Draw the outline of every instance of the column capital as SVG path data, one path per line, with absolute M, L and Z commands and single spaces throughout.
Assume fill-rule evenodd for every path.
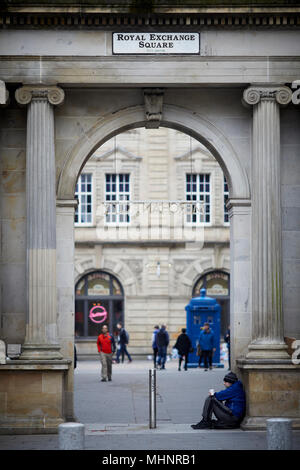
M 6 106 L 8 103 L 9 97 L 9 93 L 7 89 L 6 90 L 5 82 L 1 80 L 0 81 L 0 106 Z
M 59 87 L 55 86 L 35 85 L 25 85 L 15 91 L 15 95 L 16 101 L 21 105 L 28 105 L 31 101 L 36 100 L 47 100 L 50 104 L 55 105 L 59 105 L 63 103 L 65 94 L 63 89 Z
M 255 105 L 262 101 L 275 101 L 281 106 L 287 105 L 291 102 L 292 98 L 292 92 L 290 88 L 282 85 L 253 85 L 246 89 L 243 93 L 243 103 L 247 105 Z

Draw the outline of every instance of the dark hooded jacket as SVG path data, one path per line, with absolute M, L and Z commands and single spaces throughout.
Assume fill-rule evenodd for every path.
M 244 416 L 245 410 L 245 394 L 241 380 L 236 382 L 226 389 L 221 391 L 214 394 L 215 398 L 220 401 L 225 401 L 225 405 L 231 410 L 234 416 L 241 418 Z
M 178 350 L 179 355 L 183 355 L 188 354 L 192 345 L 190 339 L 186 333 L 183 333 L 179 335 L 176 342 L 174 346 L 174 348 Z

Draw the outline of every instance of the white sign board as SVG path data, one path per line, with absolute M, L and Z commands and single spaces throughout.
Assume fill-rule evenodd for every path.
M 157 33 L 153 32 L 149 33 L 142 32 L 140 33 L 113 33 L 113 40 L 112 42 L 113 54 L 200 54 L 200 33 L 173 33 L 169 32 L 163 33 Z

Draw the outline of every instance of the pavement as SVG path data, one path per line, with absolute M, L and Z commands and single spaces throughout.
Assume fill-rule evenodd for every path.
M 111 382 L 100 382 L 100 363 L 96 360 L 79 360 L 75 370 L 74 383 L 75 400 L 74 405 L 76 419 L 85 425 L 85 450 L 111 451 L 130 450 L 159 450 L 172 451 L 193 450 L 197 451 L 208 450 L 267 450 L 266 431 L 220 430 L 193 430 L 190 425 L 198 422 L 201 418 L 202 406 L 210 388 L 217 390 L 223 389 L 223 378 L 228 368 L 216 368 L 210 371 L 196 368 L 178 371 L 177 359 L 167 362 L 165 370 L 157 370 L 157 416 L 155 429 L 149 429 L 149 371 L 152 367 L 152 361 L 133 360 L 131 363 L 113 364 L 113 377 Z M 0 450 L 59 450 L 58 435 L 0 435 Z M 293 449 L 300 449 L 300 431 L 293 431 Z

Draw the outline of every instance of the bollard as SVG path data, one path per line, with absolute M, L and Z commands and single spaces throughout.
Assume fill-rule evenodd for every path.
M 83 424 L 75 422 L 66 422 L 68 423 L 63 423 L 58 426 L 59 438 L 59 450 L 83 450 L 84 448 L 85 427 Z
M 292 431 L 291 420 L 286 418 L 273 418 L 271 419 L 267 419 L 267 442 L 268 450 L 292 450 Z
M 152 429 L 156 428 L 156 369 L 153 369 L 149 370 L 149 428 Z

